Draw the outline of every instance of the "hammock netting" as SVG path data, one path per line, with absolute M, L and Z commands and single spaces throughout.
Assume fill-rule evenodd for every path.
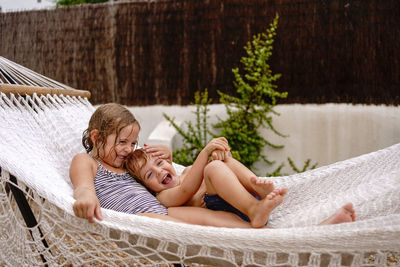
M 288 187 L 288 193 L 284 201 L 271 215 L 269 224 L 276 229 L 235 229 L 200 226 L 159 220 L 102 209 L 104 220 L 92 224 L 73 215 L 73 191 L 68 172 L 71 159 L 76 153 L 84 152 L 81 142 L 81 136 L 94 109 L 86 97 L 57 94 L 23 94 L 8 91 L 0 94 L 0 163 L 1 171 L 0 194 L 0 261 L 10 266 L 168 266 L 172 264 L 226 266 L 388 266 L 387 257 L 400 251 L 400 144 L 303 173 L 282 177 L 272 178 L 276 187 Z M 357 222 L 321 226 L 314 226 L 348 202 L 353 202 L 357 215 Z M 27 225 L 25 218 L 31 211 L 36 221 Z M 21 194 L 29 205 L 21 207 L 19 199 Z M 179 172 L 183 166 L 176 165 Z

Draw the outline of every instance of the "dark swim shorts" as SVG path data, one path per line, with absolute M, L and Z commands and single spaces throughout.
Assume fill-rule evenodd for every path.
M 204 201 L 208 209 L 219 211 L 225 211 L 233 213 L 237 215 L 245 221 L 250 222 L 250 219 L 244 214 L 235 208 L 223 199 L 217 195 L 211 195 L 205 194 L 204 197 Z M 253 195 L 256 199 L 260 200 L 259 196 Z

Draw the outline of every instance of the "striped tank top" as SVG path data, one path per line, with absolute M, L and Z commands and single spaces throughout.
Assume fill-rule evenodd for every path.
M 110 209 L 116 211 L 134 214 L 143 213 L 155 213 L 167 215 L 167 208 L 161 205 L 161 203 L 142 185 L 133 178 L 132 178 L 128 172 L 121 174 L 114 173 L 108 170 L 98 161 L 98 168 L 94 182 L 96 193 L 102 208 Z

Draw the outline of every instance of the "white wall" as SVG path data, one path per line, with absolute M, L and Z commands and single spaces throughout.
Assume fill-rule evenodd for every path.
M 269 159 L 274 160 L 278 163 L 285 161 L 288 167 L 287 157 L 291 157 L 298 167 L 302 167 L 305 160 L 310 159 L 319 166 L 325 165 L 381 149 L 400 142 L 400 107 L 386 106 L 357 105 L 339 104 L 329 104 L 319 105 L 313 104 L 305 105 L 296 104 L 292 105 L 278 105 L 275 109 L 281 116 L 274 116 L 273 124 L 278 131 L 290 136 L 286 138 L 278 137 L 269 130 L 263 131 L 265 137 L 274 143 L 286 145 L 284 149 L 277 150 L 266 148 L 264 153 L 268 155 Z M 163 119 L 162 114 L 163 112 L 182 121 L 194 120 L 193 106 L 148 106 L 146 107 L 134 107 L 130 108 L 141 124 L 142 130 L 139 138 L 141 142 L 164 143 L 169 144 L 168 135 L 171 136 L 171 130 L 164 126 L 159 128 L 152 140 L 147 140 L 150 134 Z M 216 116 L 222 117 L 226 116 L 224 105 L 210 105 L 210 123 L 217 122 Z M 258 163 L 254 171 L 260 175 L 271 172 L 278 164 L 271 167 Z M 284 172 L 293 173 L 290 168 L 285 168 Z M 179 143 L 179 138 L 175 138 L 172 144 Z
M 2 12 L 8 12 L 23 11 L 37 9 L 42 9 L 53 8 L 55 7 L 55 3 L 51 0 L 39 0 L 41 1 L 35 0 L 0 0 L 0 7 L 2 8 Z
M 285 148 L 281 151 L 271 151 L 271 149 L 266 149 L 266 153 L 271 152 L 271 158 L 275 159 L 279 162 L 285 161 L 288 156 L 292 158 L 298 167 L 302 167 L 304 161 L 309 158 L 314 162 L 318 162 L 318 166 L 325 165 L 375 151 L 400 142 L 400 107 L 386 106 L 354 105 L 340 104 L 327 104 L 323 105 L 285 105 L 277 106 L 276 110 L 282 114 L 274 120 L 274 126 L 283 133 L 291 135 L 287 138 L 279 138 L 268 133 L 272 140 L 285 145 Z

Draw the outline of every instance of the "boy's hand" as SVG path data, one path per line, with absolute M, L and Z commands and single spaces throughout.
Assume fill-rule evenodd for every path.
M 169 160 L 171 163 L 172 161 L 172 152 L 168 146 L 162 145 L 152 145 L 144 144 L 144 148 L 143 146 L 144 151 L 154 157 L 158 157 L 157 158 Z
M 207 152 L 207 155 L 212 156 L 212 153 L 215 151 L 221 151 L 221 153 L 225 153 L 225 151 L 230 151 L 229 145 L 227 139 L 224 137 L 217 137 L 219 138 L 215 138 L 210 141 L 203 150 Z M 222 155 L 215 155 L 218 156 L 224 156 Z M 218 154 L 217 152 L 216 154 Z
M 103 220 L 101 213 L 100 204 L 98 199 L 93 189 L 88 188 L 84 187 L 82 188 L 78 188 L 74 190 L 74 197 L 76 200 L 73 205 L 73 209 L 76 216 L 82 218 L 87 219 L 90 223 L 94 223 L 94 217 L 99 220 Z
M 211 154 L 211 160 L 218 160 L 225 161 L 228 157 L 232 157 L 231 153 L 230 151 L 214 150 Z

